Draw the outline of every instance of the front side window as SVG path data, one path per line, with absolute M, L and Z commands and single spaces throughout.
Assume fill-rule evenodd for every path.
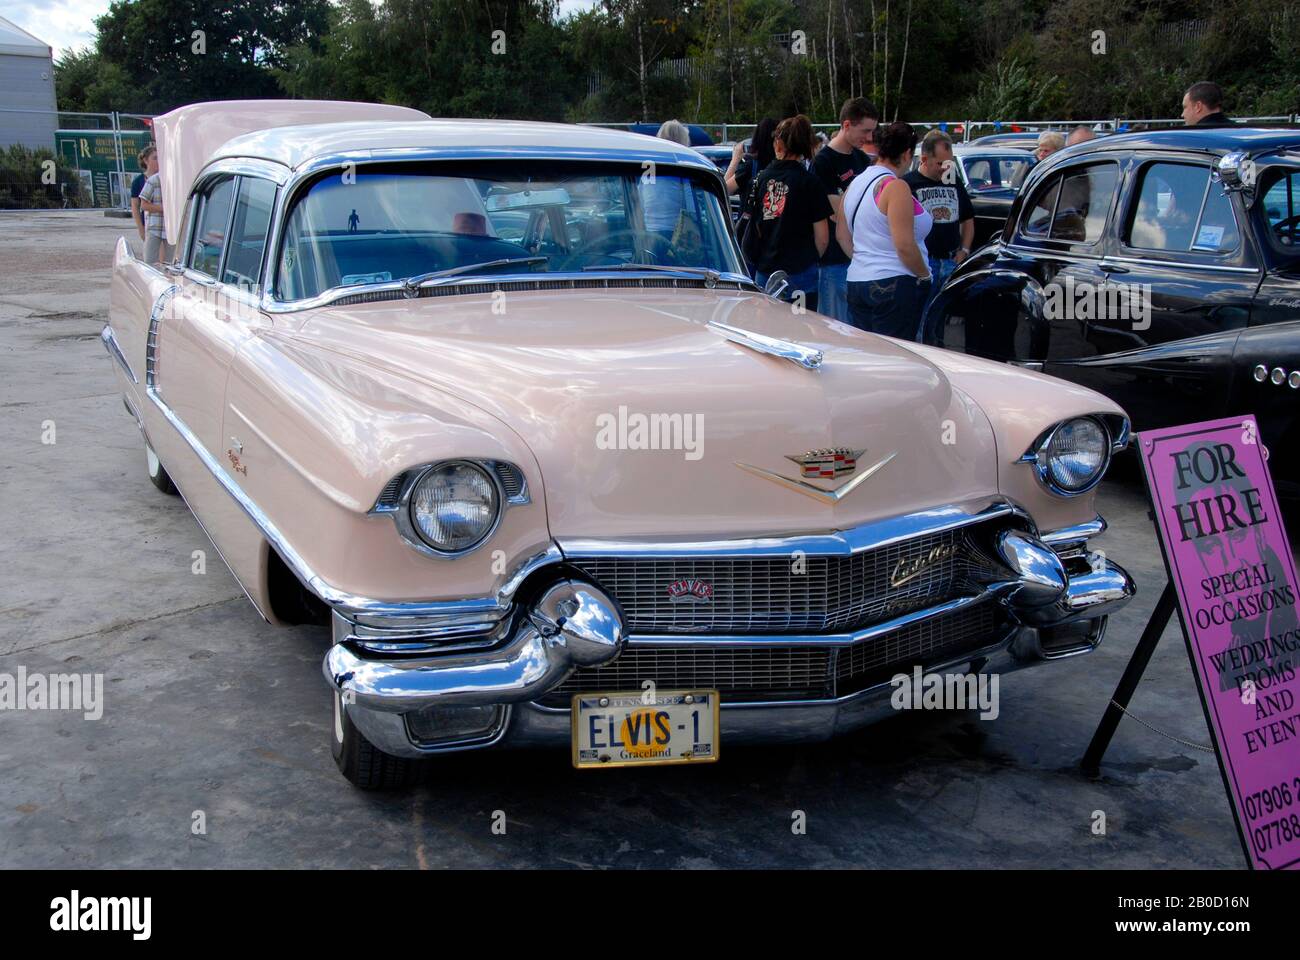
M 1172 252 L 1227 253 L 1237 249 L 1240 237 L 1232 204 L 1222 185 L 1212 179 L 1209 167 L 1189 164 L 1156 163 L 1147 167 L 1143 173 L 1136 207 L 1126 243 L 1133 248 Z
M 234 190 L 234 177 L 224 177 L 216 180 L 204 188 L 201 198 L 201 203 L 191 240 L 189 254 L 186 261 L 190 268 L 216 280 L 224 248 Z
M 650 173 L 638 165 L 505 160 L 457 164 L 390 164 L 353 170 L 345 184 L 339 172 L 314 181 L 295 201 L 288 216 L 277 263 L 275 295 L 282 300 L 306 299 L 338 287 L 400 280 L 432 272 L 462 268 L 464 276 L 510 273 L 570 273 L 641 266 L 695 267 L 743 275 L 731 238 L 729 215 L 707 180 L 667 166 Z
M 1022 222 L 1022 231 L 1026 236 L 1047 238 L 1060 189 L 1060 178 L 1057 177 L 1039 189 L 1033 201 L 1026 206 L 1028 211 Z

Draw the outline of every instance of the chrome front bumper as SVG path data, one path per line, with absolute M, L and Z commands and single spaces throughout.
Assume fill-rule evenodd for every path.
M 596 586 L 570 576 L 554 581 L 533 603 L 517 607 L 488 640 L 443 646 L 434 655 L 394 656 L 382 650 L 354 623 L 335 611 L 335 643 L 324 660 L 324 672 L 360 732 L 386 752 L 409 756 L 502 743 L 525 745 L 568 738 L 569 711 L 535 703 L 578 669 L 611 662 L 640 638 L 626 636 L 618 605 Z M 983 584 L 983 593 L 909 614 L 848 635 L 779 638 L 784 642 L 847 646 L 868 643 L 918 621 L 949 613 L 963 604 L 991 601 L 1001 604 L 1008 627 L 979 652 L 962 654 L 948 668 L 1003 671 L 1090 651 L 1100 642 L 1108 615 L 1123 606 L 1136 593 L 1133 581 L 1121 567 L 1102 556 L 1067 550 L 1055 539 L 1051 546 L 1024 529 L 1002 530 L 996 544 L 1006 574 Z M 871 704 L 888 697 L 888 683 L 833 700 L 722 704 L 722 731 L 729 741 L 807 739 L 833 735 L 876 718 Z M 412 733 L 413 719 L 437 713 L 450 717 L 462 714 L 488 719 L 472 733 L 431 743 Z M 754 638 L 723 638 L 708 636 L 673 638 L 682 643 L 754 642 Z M 1050 639 L 1064 632 L 1067 640 Z

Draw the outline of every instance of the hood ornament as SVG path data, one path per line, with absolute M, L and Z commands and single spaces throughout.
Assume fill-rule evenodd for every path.
M 823 352 L 800 344 L 768 336 L 716 321 L 709 321 L 707 326 L 717 332 L 730 341 L 762 353 L 788 360 L 810 370 L 816 370 L 822 365 L 824 358 Z
M 861 485 L 896 457 L 898 452 L 894 451 L 837 488 L 828 490 L 801 479 L 789 477 L 746 463 L 736 462 L 736 467 L 827 504 L 835 504 Z M 802 466 L 804 476 L 825 479 L 855 471 L 858 459 L 866 450 L 853 451 L 842 448 L 829 450 L 812 451 L 799 457 L 791 456 L 786 457 Z

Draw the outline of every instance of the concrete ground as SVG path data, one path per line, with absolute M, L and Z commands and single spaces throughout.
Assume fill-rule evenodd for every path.
M 1243 860 L 1214 756 L 1177 741 L 1208 744 L 1208 736 L 1178 627 L 1167 630 L 1130 709 L 1168 737 L 1126 718 L 1096 782 L 1081 776 L 1076 767 L 1165 579 L 1141 492 L 1133 481 L 1107 481 L 1099 501 L 1112 529 L 1097 543 L 1132 572 L 1141 589 L 1095 654 L 1004 677 L 1000 719 L 988 723 L 971 714 L 905 713 L 849 738 L 805 748 L 727 750 L 718 765 L 597 772 L 571 770 L 567 752 L 464 754 L 441 762 L 433 783 L 394 796 L 359 793 L 340 777 L 329 755 L 331 705 L 319 666 L 328 638 L 322 630 L 270 628 L 254 612 L 183 504 L 148 484 L 139 435 L 119 398 L 110 361 L 97 338 L 106 316 L 111 246 L 130 224 L 87 212 L 0 213 L 0 440 L 8 454 L 0 465 L 0 604 L 8 627 L 0 636 L 0 673 L 103 672 L 106 706 L 98 721 L 68 711 L 0 712 L 0 867 L 764 867 L 1241 867 Z M 1105 836 L 1091 832 L 1095 810 L 1106 814 Z M 193 573 L 195 550 L 207 551 L 206 573 Z M 795 810 L 806 814 L 806 834 L 791 832 Z M 505 812 L 506 833 L 493 833 L 494 811 Z

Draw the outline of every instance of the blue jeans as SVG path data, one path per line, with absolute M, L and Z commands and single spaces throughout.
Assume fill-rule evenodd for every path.
M 929 283 L 909 274 L 904 274 L 876 281 L 847 281 L 847 296 L 852 325 L 866 331 L 907 340 L 917 340 L 922 308 L 928 294 Z
M 819 271 L 818 265 L 814 262 L 811 266 L 797 273 L 788 273 L 788 286 L 779 299 L 791 302 L 799 291 L 804 295 L 804 306 L 811 311 L 818 311 L 818 293 Z M 755 272 L 755 281 L 760 287 L 764 287 L 770 274 Z
M 939 292 L 950 277 L 957 265 L 954 259 L 929 256 L 928 261 L 932 276 L 929 292 L 922 306 L 923 326 L 918 332 L 916 341 L 930 345 L 943 346 L 943 330 L 941 320 L 938 316 L 925 316 L 925 312 L 936 298 Z
M 845 323 L 851 323 L 847 297 L 847 277 L 848 263 L 821 266 L 818 287 L 818 311 L 824 315 Z

